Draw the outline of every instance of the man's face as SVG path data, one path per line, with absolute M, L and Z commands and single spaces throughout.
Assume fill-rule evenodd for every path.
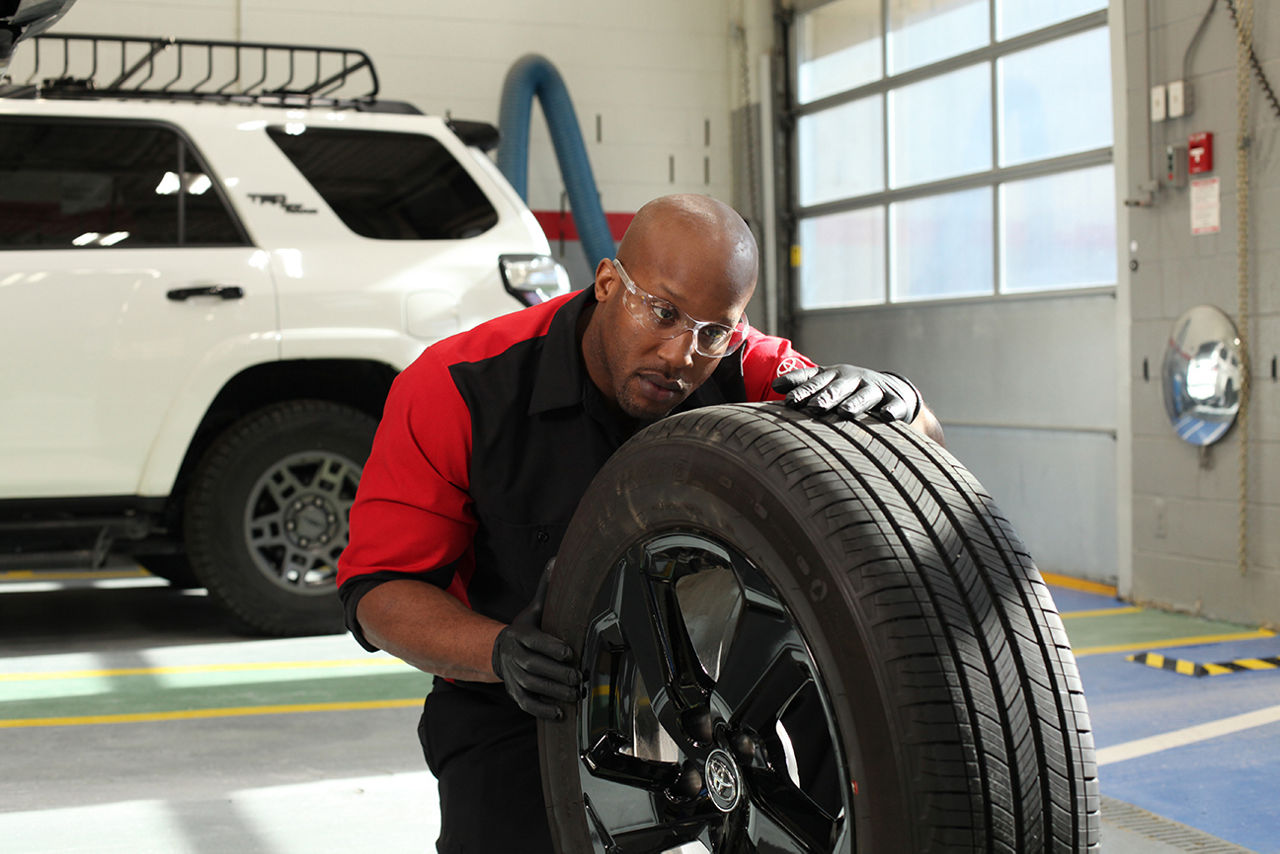
M 640 313 L 649 310 L 638 296 L 625 286 L 622 270 L 610 260 L 604 260 L 597 269 L 595 290 L 599 304 L 591 321 L 597 334 L 588 336 L 584 352 L 593 382 L 629 417 L 652 422 L 668 414 L 711 376 L 720 359 L 696 352 L 694 331 L 686 330 L 670 339 L 654 331 Z M 638 292 L 671 304 L 691 319 L 734 326 L 742 316 L 755 282 L 734 281 L 724 264 L 709 264 L 699 257 L 668 258 L 664 264 L 647 264 L 644 258 L 620 259 L 623 268 Z

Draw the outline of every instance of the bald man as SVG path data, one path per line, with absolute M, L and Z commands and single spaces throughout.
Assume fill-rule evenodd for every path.
M 865 413 L 907 421 L 940 439 L 940 429 L 909 381 L 845 364 L 822 369 L 795 351 L 787 340 L 758 333 L 747 324 L 744 311 L 757 282 L 758 251 L 750 230 L 733 208 L 703 195 L 662 196 L 640 208 L 613 258 L 599 262 L 593 287 L 499 318 L 433 345 L 395 380 L 350 516 L 350 543 L 339 561 L 339 588 L 350 629 L 365 649 L 382 649 L 437 677 L 424 707 L 418 735 L 440 794 L 442 826 L 437 848 L 443 854 L 554 851 L 543 809 L 534 717 L 558 718 L 582 691 L 582 674 L 567 645 L 538 628 L 548 568 L 583 492 L 609 456 L 636 430 L 671 413 L 719 403 L 784 399 L 793 406 L 852 417 Z

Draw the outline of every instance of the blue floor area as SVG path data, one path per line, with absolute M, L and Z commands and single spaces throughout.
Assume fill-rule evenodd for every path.
M 1112 608 L 1128 607 L 1128 604 L 1113 597 L 1090 593 L 1059 587 L 1050 587 L 1051 593 L 1059 611 L 1063 613 L 1073 611 L 1096 610 Z
M 1102 793 L 1259 852 L 1280 854 L 1280 723 L 1271 723 L 1104 765 L 1099 772 Z M 1078 660 L 1093 723 L 1097 748 L 1101 749 L 1280 705 L 1280 669 L 1251 671 L 1196 678 L 1126 661 L 1131 652 L 1085 655 Z M 1280 656 L 1280 637 L 1158 649 L 1165 656 L 1204 663 Z M 1061 613 L 1126 606 L 1111 597 L 1054 587 L 1053 594 Z

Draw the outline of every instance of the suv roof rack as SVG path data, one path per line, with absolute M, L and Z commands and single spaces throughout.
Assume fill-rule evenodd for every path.
M 256 103 L 278 106 L 326 105 L 367 110 L 377 109 L 378 78 L 369 55 L 358 49 L 267 43 L 58 33 L 42 34 L 30 40 L 9 70 L 7 85 L 0 85 L 0 97 L 118 97 Z M 394 103 L 380 106 L 399 112 L 405 105 Z

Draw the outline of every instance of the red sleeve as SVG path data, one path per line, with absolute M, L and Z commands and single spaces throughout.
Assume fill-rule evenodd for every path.
M 465 587 L 471 571 L 471 544 L 477 525 L 468 491 L 471 447 L 470 414 L 443 360 L 430 348 L 394 381 L 350 514 L 350 540 L 338 563 L 339 586 L 352 579 L 386 571 L 407 573 L 449 589 L 465 603 Z
M 772 391 L 771 383 L 778 376 L 796 369 L 817 366 L 810 359 L 796 351 L 789 340 L 765 334 L 751 328 L 743 345 L 742 366 L 747 401 L 763 401 L 778 400 L 785 396 Z

